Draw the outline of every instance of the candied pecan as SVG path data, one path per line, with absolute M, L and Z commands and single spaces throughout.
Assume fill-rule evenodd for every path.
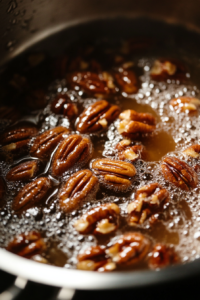
M 142 188 L 138 189 L 135 195 L 135 201 L 131 202 L 127 207 L 127 212 L 128 210 L 129 217 L 128 221 L 129 225 L 141 224 L 151 215 L 155 213 L 160 211 L 163 207 L 163 204 L 167 202 L 169 198 L 169 194 L 167 190 L 162 188 L 162 186 L 157 183 L 153 183 L 148 185 L 142 187 Z
M 114 76 L 115 76 L 116 81 L 120 88 L 121 88 L 122 92 L 124 92 L 128 94 L 132 94 L 137 92 L 138 90 L 138 80 L 135 74 L 132 70 L 128 70 L 124 68 L 119 68 L 118 72 L 115 72 Z
M 92 146 L 91 142 L 88 138 L 80 136 L 75 134 L 76 135 L 71 135 L 63 141 L 62 141 L 57 150 L 54 156 L 52 166 L 52 175 L 56 176 L 60 176 L 71 168 L 77 166 L 81 167 L 87 163 L 91 157 L 92 151 Z
M 128 160 L 132 162 L 133 162 L 140 158 L 144 159 L 146 155 L 145 148 L 143 145 L 133 145 L 135 146 L 128 147 L 124 150 L 117 153 L 118 157 L 120 160 Z
M 22 188 L 14 199 L 12 207 L 15 212 L 20 212 L 36 205 L 40 203 L 47 195 L 51 187 L 51 182 L 48 178 L 42 177 L 41 177 L 24 186 L 24 188 Z
M 178 113 L 184 112 L 188 114 L 195 114 L 197 113 L 197 109 L 200 105 L 200 100 L 196 98 L 192 97 L 177 97 L 179 98 L 174 98 L 169 102 L 170 108 Z
M 40 109 L 44 108 L 47 104 L 47 98 L 45 93 L 43 89 L 37 89 L 35 90 L 30 90 L 25 97 L 25 104 L 31 109 Z
M 49 130 L 43 133 L 36 138 L 30 150 L 30 154 L 41 159 L 48 159 L 53 151 L 60 141 L 64 139 L 70 131 L 67 128 L 60 126 Z
M 193 158 L 198 159 L 199 159 L 200 155 L 200 145 L 196 144 L 194 145 L 193 145 L 184 150 L 182 153 Z
M 0 177 L 0 200 L 2 200 L 4 196 L 5 192 L 5 184 L 2 177 Z
M 135 176 L 136 172 L 136 171 L 135 167 L 131 164 L 127 162 L 120 161 L 107 159 L 98 159 L 92 162 L 92 168 L 95 174 L 99 176 L 100 180 L 105 184 L 107 188 L 114 189 L 121 191 L 124 191 L 131 187 L 131 179 Z
M 114 270 L 116 267 L 115 263 L 106 255 L 105 250 L 105 249 L 99 246 L 93 246 L 87 249 L 86 249 L 84 253 L 77 256 L 78 261 L 77 268 L 78 269 L 82 270 L 95 271 L 103 272 L 110 271 Z
M 21 114 L 16 107 L 5 106 L 1 106 L 0 109 L 0 119 L 4 119 L 11 120 L 12 122 L 16 121 L 20 119 Z
M 106 250 L 107 255 L 111 257 L 114 262 L 120 265 L 131 265 L 136 263 L 142 260 L 147 254 L 149 250 L 150 244 L 150 242 L 148 238 L 141 234 L 136 232 L 131 232 L 133 233 L 128 233 L 123 235 L 115 244 Z
M 39 169 L 39 162 L 35 160 L 31 160 L 33 161 L 28 161 L 20 164 L 13 168 L 7 173 L 6 178 L 9 181 L 16 181 L 20 180 L 21 181 L 27 181 L 35 177 Z
M 133 139 L 135 139 L 139 137 L 139 135 L 144 134 L 152 133 L 155 129 L 155 126 L 146 124 L 141 122 L 135 121 L 130 121 L 124 120 L 120 122 L 118 126 L 118 131 L 122 136 L 127 137 Z
M 27 258 L 32 258 L 34 255 L 39 254 L 46 250 L 46 246 L 44 241 L 42 238 L 40 233 L 35 231 L 31 231 L 33 232 L 24 233 L 17 235 L 8 245 L 6 249 L 11 252 L 20 256 Z
M 179 259 L 173 248 L 172 248 L 167 245 L 160 244 L 156 244 L 153 249 L 149 260 L 149 265 L 151 269 L 156 269 L 166 267 L 173 264 L 177 263 Z
M 61 114 L 68 117 L 71 121 L 73 119 L 77 116 L 78 112 L 78 109 L 76 105 L 77 104 L 72 103 L 69 96 L 67 94 L 61 93 L 53 100 L 53 101 L 51 104 L 51 110 L 56 114 Z
M 164 178 L 176 186 L 182 189 L 183 190 L 188 191 L 192 188 L 196 187 L 198 182 L 198 178 L 196 172 L 186 163 L 175 157 L 165 157 L 161 165 L 161 170 L 163 174 Z
M 162 81 L 166 80 L 167 79 L 175 79 L 184 80 L 186 77 L 186 72 L 185 68 L 181 63 L 176 61 L 170 60 L 160 59 L 162 60 L 156 60 L 150 72 L 151 77 L 153 80 Z
M 116 204 L 112 203 L 108 203 L 94 208 L 89 211 L 85 214 L 78 220 L 74 223 L 74 226 L 76 230 L 83 234 L 93 233 L 94 234 L 108 234 L 115 231 L 118 228 L 119 224 L 119 219 L 120 209 Z
M 120 119 L 123 120 L 131 121 L 135 121 L 150 125 L 155 125 L 156 123 L 155 117 L 152 114 L 148 113 L 139 113 L 133 110 L 129 109 L 122 112 L 119 116 Z
M 99 186 L 97 177 L 93 175 L 93 173 L 89 170 L 82 170 L 78 172 L 73 174 L 67 181 L 61 189 L 59 193 L 59 202 L 60 206 L 65 212 L 69 212 L 75 210 L 73 209 L 77 209 L 80 204 L 85 200 L 92 196 L 95 196 Z
M 132 141 L 129 139 L 124 139 L 122 140 L 117 144 L 115 148 L 120 152 L 124 150 L 128 147 L 131 146 Z
M 80 116 L 76 125 L 76 128 L 79 132 L 84 133 L 92 133 L 100 131 L 104 129 L 114 121 L 118 116 L 120 112 L 120 110 L 118 106 L 109 104 L 108 102 L 104 100 L 100 100 L 91 105 L 83 111 L 83 112 Z

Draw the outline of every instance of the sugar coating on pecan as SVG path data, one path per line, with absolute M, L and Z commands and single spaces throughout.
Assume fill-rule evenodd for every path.
M 35 177 L 39 169 L 39 161 L 35 160 L 31 160 L 33 161 L 27 161 L 18 165 L 17 166 L 13 168 L 7 173 L 6 178 L 9 181 L 19 181 L 17 180 L 23 181 L 27 181 Z
M 143 224 L 147 218 L 148 218 L 155 213 L 156 213 L 162 210 L 163 206 L 169 199 L 169 194 L 167 190 L 163 188 L 160 184 L 156 183 L 153 183 L 148 185 L 144 186 L 136 191 L 135 198 L 134 202 L 129 203 L 127 207 L 128 215 L 128 221 L 129 225 L 133 226 L 137 224 Z
M 186 70 L 184 66 L 179 62 L 171 60 L 163 59 L 159 60 L 157 60 L 155 61 L 153 66 L 151 69 L 150 73 L 151 77 L 153 80 L 162 81 L 169 79 L 175 79 L 182 80 L 186 79 Z
M 118 116 L 120 112 L 120 110 L 118 106 L 109 104 L 106 100 L 100 100 L 96 102 L 87 107 L 79 117 L 76 125 L 76 129 L 81 133 L 93 133 L 101 131 L 106 129 Z
M 108 203 L 94 208 L 89 211 L 80 218 L 74 224 L 75 229 L 80 233 L 86 234 L 90 233 L 97 234 L 109 234 L 112 232 L 116 231 L 119 225 L 119 221 L 120 209 L 116 204 L 112 203 Z
M 29 259 L 33 257 L 34 255 L 41 254 L 46 250 L 46 245 L 40 233 L 35 231 L 31 231 L 31 232 L 19 234 L 9 243 L 6 249 L 11 252 L 18 255 Z
M 150 254 L 149 263 L 148 261 L 150 269 L 158 269 L 163 268 L 176 263 L 179 261 L 179 257 L 178 256 L 175 252 L 173 248 L 167 245 L 161 244 L 159 243 L 155 245 L 151 253 Z
M 64 93 L 61 93 L 56 96 L 56 98 L 52 101 L 51 106 L 51 110 L 56 114 L 60 114 L 66 116 L 71 120 L 72 120 L 76 117 L 78 113 L 78 109 L 76 105 L 77 104 L 72 103 L 71 99 L 70 99 L 69 95 L 68 95 Z
M 93 161 L 91 165 L 94 172 L 99 178 L 100 180 L 107 188 L 116 190 L 120 191 L 124 191 L 128 190 L 131 186 L 132 180 L 136 173 L 136 171 L 135 167 L 131 164 L 127 162 L 115 160 L 105 159 L 98 159 L 94 161 Z
M 84 270 L 92 271 L 105 272 L 112 271 L 116 268 L 116 264 L 106 255 L 105 248 L 104 248 L 100 246 L 94 246 L 87 249 L 86 249 L 84 253 L 78 255 L 77 259 L 78 261 L 77 265 L 77 269 Z
M 67 181 L 60 190 L 58 198 L 59 198 L 59 204 L 62 210 L 66 212 L 70 212 L 78 208 L 82 203 L 84 201 L 96 195 L 99 185 L 97 177 L 89 170 L 82 170 L 78 172 L 73 174 Z
M 55 176 L 61 176 L 66 172 L 73 168 L 78 167 L 80 168 L 86 164 L 90 159 L 92 155 L 93 147 L 92 149 L 92 144 L 89 138 L 79 135 L 76 134 L 68 136 L 64 141 L 63 140 L 60 144 L 54 155 L 52 165 L 52 175 Z
M 197 112 L 197 110 L 200 105 L 200 100 L 196 98 L 192 97 L 186 97 L 182 96 L 184 97 L 173 98 L 169 103 L 171 110 L 173 110 L 177 112 L 175 113 L 179 113 L 183 112 L 189 114 L 196 114 Z
M 200 155 L 200 145 L 196 144 L 194 145 L 193 145 L 189 147 L 182 152 L 184 155 L 189 156 L 196 159 L 199 159 Z
M 61 126 L 57 127 L 56 127 L 45 132 L 40 135 L 35 139 L 33 144 L 30 150 L 30 154 L 41 159 L 48 159 L 53 151 L 59 143 L 62 140 L 66 137 L 67 137 L 70 131 L 70 130 L 65 127 Z
M 113 261 L 114 262 L 120 265 L 131 265 L 139 262 L 143 259 L 144 259 L 148 252 L 150 247 L 150 242 L 148 238 L 141 234 L 136 232 L 131 232 L 133 233 L 128 233 L 123 235 L 122 237 L 118 239 L 116 243 L 112 246 L 106 250 L 107 255 L 111 257 Z
M 135 74 L 132 70 L 129 70 L 125 68 L 122 67 L 118 69 L 118 72 L 115 72 L 114 77 L 115 75 L 115 79 L 118 85 L 122 91 L 128 94 L 132 94 L 137 92 L 138 91 L 138 87 L 139 85 L 138 80 Z
M 196 173 L 192 167 L 191 167 L 186 163 L 175 157 L 165 157 L 161 165 L 161 170 L 163 175 L 165 179 L 183 190 L 188 191 L 192 188 L 196 188 L 198 181 L 198 177 Z

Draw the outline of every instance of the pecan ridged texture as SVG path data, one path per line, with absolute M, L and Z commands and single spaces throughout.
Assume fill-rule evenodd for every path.
M 97 234 L 109 234 L 112 232 L 116 231 L 119 225 L 119 221 L 120 209 L 116 204 L 112 203 L 108 203 L 94 208 L 89 211 L 80 218 L 74 224 L 75 229 L 80 233 L 85 234 L 91 233 L 96 235 Z
M 129 215 L 128 220 L 129 225 L 143 224 L 146 219 L 152 215 L 161 211 L 163 207 L 163 206 L 169 199 L 169 192 L 160 185 L 157 183 L 151 183 L 151 184 L 144 186 L 136 191 L 135 196 L 135 200 L 128 205 L 127 207 L 128 215 Z
M 6 249 L 9 251 L 22 257 L 29 258 L 29 259 L 38 254 L 42 254 L 46 249 L 46 245 L 40 233 L 35 231 L 30 231 L 32 232 L 24 233 L 20 234 L 15 237 L 14 238 L 8 245 Z
M 153 66 L 150 72 L 150 75 L 153 80 L 160 81 L 164 81 L 168 79 L 174 79 L 181 80 L 181 81 L 186 79 L 186 70 L 182 63 L 179 62 L 171 59 L 170 60 L 166 59 L 161 59 L 155 61 Z
M 193 158 L 198 159 L 200 158 L 200 145 L 196 144 L 194 145 L 193 145 L 184 150 L 185 151 L 181 152 L 187 156 L 189 156 Z
M 115 160 L 105 159 L 98 159 L 92 162 L 92 168 L 94 172 L 97 176 L 99 176 L 100 180 L 107 188 L 116 190 L 120 191 L 124 191 L 128 190 L 131 186 L 131 184 L 132 180 L 136 173 L 136 171 L 135 167 L 131 164 L 127 162 Z
M 148 263 L 150 268 L 153 269 L 160 269 L 176 263 L 179 261 L 178 255 L 175 252 L 173 248 L 167 245 L 161 244 L 156 244 L 153 249 Z
M 132 94 L 137 92 L 138 90 L 138 80 L 135 74 L 132 70 L 128 70 L 123 68 L 119 68 L 119 71 L 114 74 L 116 81 L 118 85 L 122 91 L 128 94 Z
M 27 181 L 35 177 L 39 169 L 39 161 L 35 160 L 31 160 L 33 161 L 27 161 L 18 165 L 17 166 L 13 168 L 7 173 L 6 178 L 9 181 L 19 181 L 17 180 L 23 181 Z
M 89 170 L 82 170 L 78 172 L 73 174 L 67 181 L 61 189 L 59 193 L 59 203 L 62 210 L 66 212 L 70 212 L 78 208 L 83 202 L 84 201 L 92 196 L 95 197 L 97 191 L 99 186 L 97 177 L 93 175 L 93 173 Z
M 188 191 L 192 188 L 196 187 L 198 182 L 198 178 L 196 173 L 192 167 L 191 167 L 186 163 L 175 157 L 165 157 L 161 165 L 161 170 L 163 175 L 165 179 L 183 190 Z
M 27 209 L 31 207 L 33 207 L 42 202 L 47 195 L 49 191 L 51 188 L 51 182 L 48 178 L 44 177 L 41 177 L 24 186 L 24 188 L 22 188 L 14 199 L 12 207 L 15 212 L 17 213 Z
M 100 246 L 93 246 L 87 249 L 86 249 L 84 253 L 78 255 L 77 258 L 78 262 L 77 265 L 77 269 L 84 270 L 92 271 L 105 272 L 111 271 L 115 269 L 116 268 L 116 264 L 107 256 L 105 252 L 105 248 L 104 248 Z
M 55 176 L 61 176 L 67 171 L 76 166 L 82 167 L 83 166 L 88 162 L 91 157 L 92 153 L 92 144 L 89 138 L 83 137 L 80 135 L 74 134 L 76 135 L 71 135 L 68 137 L 63 141 L 62 141 L 57 150 L 55 153 L 52 164 L 52 175 Z
M 142 260 L 144 259 L 148 252 L 150 247 L 150 242 L 148 238 L 141 234 L 136 232 L 135 232 L 125 234 L 120 238 L 119 238 L 115 244 L 106 250 L 106 252 L 112 259 L 116 264 L 123 265 L 131 265 L 137 263 Z
M 182 97 L 174 98 L 169 102 L 170 108 L 178 113 L 184 112 L 190 115 L 198 113 L 197 112 L 197 110 L 200 105 L 200 100 L 196 98 L 192 97 L 184 97 L 184 96 Z
M 63 115 L 67 117 L 71 120 L 72 120 L 76 117 L 78 113 L 78 109 L 76 105 L 77 104 L 72 103 L 70 98 L 69 95 L 62 93 L 61 93 L 52 101 L 51 105 L 51 109 L 55 114 L 59 114 Z
M 59 143 L 62 140 L 68 135 L 70 131 L 67 128 L 60 126 L 49 130 L 43 133 L 36 138 L 30 150 L 30 154 L 35 157 L 37 157 L 44 160 L 48 159 L 55 148 Z
M 109 104 L 106 100 L 100 100 L 96 102 L 87 107 L 80 116 L 76 125 L 76 129 L 81 133 L 93 133 L 101 131 L 107 128 L 118 116 L 120 112 L 120 110 L 118 106 Z

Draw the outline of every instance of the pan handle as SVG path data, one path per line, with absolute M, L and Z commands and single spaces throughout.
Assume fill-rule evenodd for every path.
M 19 295 L 26 285 L 27 284 L 27 280 L 23 279 L 24 278 L 17 277 L 13 285 L 6 290 L 0 294 L 0 300 L 12 300 L 16 299 L 18 295 Z

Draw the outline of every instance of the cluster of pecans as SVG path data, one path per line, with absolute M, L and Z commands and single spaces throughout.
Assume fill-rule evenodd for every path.
M 95 97 L 95 102 L 87 107 L 80 113 L 76 104 L 71 101 L 68 93 L 59 93 L 50 104 L 50 108 L 53 113 L 66 117 L 75 125 L 75 130 L 59 126 L 41 133 L 36 126 L 24 124 L 12 125 L 2 133 L 0 138 L 1 148 L 1 154 L 5 159 L 16 158 L 29 154 L 32 158 L 12 167 L 6 176 L 6 181 L 20 181 L 25 183 L 24 187 L 20 190 L 13 200 L 12 205 L 13 212 L 19 215 L 28 209 L 42 204 L 47 197 L 51 194 L 53 187 L 52 177 L 61 181 L 67 175 L 67 179 L 62 184 L 57 195 L 59 208 L 66 214 L 80 208 L 85 201 L 94 200 L 98 191 L 101 186 L 114 191 L 125 193 L 133 188 L 133 181 L 137 171 L 133 163 L 139 159 L 145 159 L 147 151 L 141 143 L 137 144 L 141 137 L 152 134 L 156 128 L 156 119 L 152 114 L 139 112 L 129 109 L 121 112 L 119 107 L 99 98 L 115 95 L 117 89 L 126 94 L 133 94 L 138 91 L 139 81 L 132 67 L 131 62 L 124 62 L 123 57 L 114 58 L 122 64 L 111 73 L 104 72 L 98 62 L 93 60 L 86 62 L 77 57 L 68 64 L 66 57 L 57 62 L 57 73 L 61 78 L 65 76 L 69 85 L 72 90 L 80 89 L 88 95 Z M 114 240 L 111 246 L 92 246 L 77 256 L 77 268 L 83 270 L 90 270 L 102 272 L 111 271 L 119 267 L 136 264 L 146 259 L 150 268 L 155 269 L 165 267 L 179 261 L 178 256 L 170 246 L 161 244 L 154 245 L 150 238 L 138 232 L 130 231 Z M 169 192 L 158 183 L 154 182 L 140 188 L 136 191 L 134 200 L 128 204 L 126 223 L 133 228 L 142 224 L 148 219 L 151 224 L 155 223 L 157 214 L 162 211 L 164 206 L 170 199 Z M 116 232 L 120 225 L 121 219 L 120 207 L 114 203 L 104 203 L 89 210 L 73 223 L 75 229 L 79 234 L 107 235 Z M 194 169 L 187 163 L 175 157 L 167 156 L 162 161 L 160 167 L 165 179 L 182 190 L 187 191 L 197 186 L 198 177 Z M 7 250 L 24 257 L 45 263 L 48 263 L 43 256 L 47 246 L 40 233 L 33 231 L 18 235 L 8 244 Z M 108 130 L 109 124 L 113 124 L 118 119 L 117 131 L 122 138 L 120 142 L 116 145 L 117 159 L 99 158 L 91 161 L 93 149 L 92 136 Z M 182 64 L 172 61 L 163 59 L 155 61 L 150 73 L 152 79 L 159 81 L 171 78 L 184 81 L 186 71 Z M 169 103 L 170 108 L 178 113 L 192 114 L 197 113 L 200 100 L 190 97 L 173 98 Z M 39 106 L 45 102 L 45 96 L 42 90 L 36 90 L 29 94 L 25 99 L 31 105 L 35 102 Z M 14 108 L 2 107 L 0 111 L 0 116 L 5 119 L 10 119 L 13 123 L 21 117 Z M 198 159 L 200 155 L 200 145 L 194 145 L 183 151 L 183 155 Z M 50 176 L 40 176 L 41 164 L 50 161 Z M 0 199 L 4 198 L 6 191 L 6 184 L 0 176 Z M 24 85 L 24 80 L 18 78 L 16 82 Z M 65 75 L 67 66 L 70 71 Z

